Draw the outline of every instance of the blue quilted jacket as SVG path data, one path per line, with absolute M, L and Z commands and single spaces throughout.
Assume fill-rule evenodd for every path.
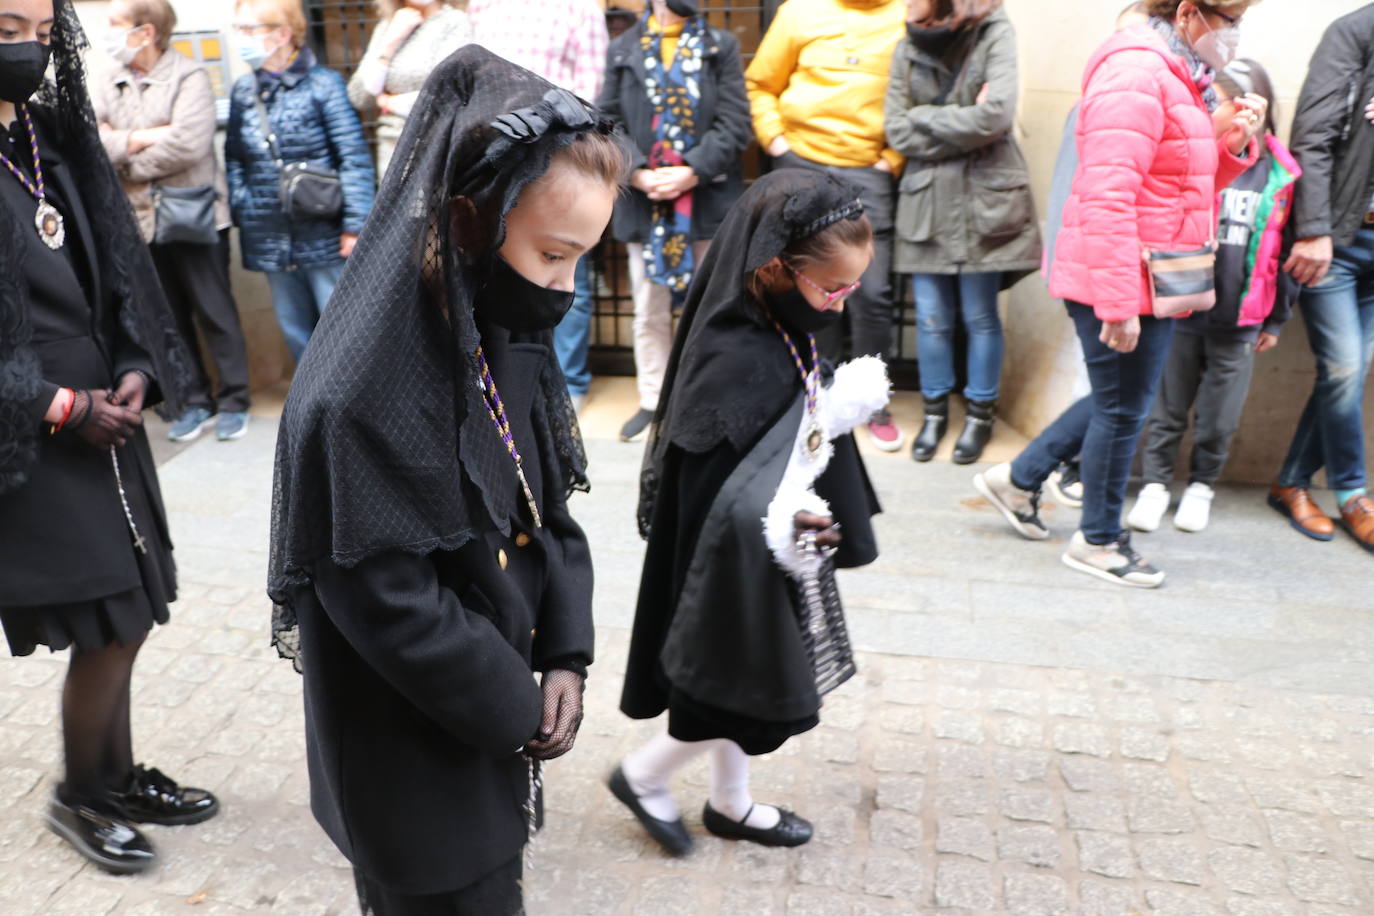
M 280 75 L 259 71 L 241 77 L 233 86 L 225 152 L 232 215 L 239 231 L 245 269 L 271 272 L 340 264 L 339 245 L 341 233 L 359 234 L 372 205 L 375 191 L 375 173 L 359 119 L 348 99 L 344 80 L 335 72 L 318 64 L 311 50 L 303 48 L 292 65 Z M 288 221 L 278 201 L 279 170 L 266 145 L 253 94 L 261 92 L 285 163 L 303 160 L 338 170 L 342 181 L 344 205 L 343 219 Z

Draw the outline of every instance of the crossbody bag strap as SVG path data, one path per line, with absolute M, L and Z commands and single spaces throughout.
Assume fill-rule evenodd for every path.
M 270 119 L 268 110 L 256 86 L 253 90 L 253 98 L 260 125 L 268 149 L 279 170 L 285 167 L 278 147 L 274 128 Z

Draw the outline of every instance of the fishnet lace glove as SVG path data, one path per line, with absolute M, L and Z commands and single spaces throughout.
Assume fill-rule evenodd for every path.
M 542 678 L 543 712 L 539 732 L 526 746 L 525 752 L 528 756 L 542 760 L 555 759 L 572 749 L 583 715 L 583 697 L 584 677 L 574 672 L 560 669 L 545 672 Z

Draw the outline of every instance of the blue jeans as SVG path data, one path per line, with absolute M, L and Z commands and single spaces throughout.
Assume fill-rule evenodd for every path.
M 297 365 L 343 271 L 343 262 L 332 266 L 266 272 L 276 314 L 288 347 Z
M 1367 482 L 1362 421 L 1362 395 L 1374 351 L 1374 228 L 1364 227 L 1350 246 L 1336 248 L 1329 273 L 1320 285 L 1303 291 L 1301 305 L 1311 347 L 1316 358 L 1317 380 L 1300 420 L 1278 480 L 1281 486 L 1310 486 L 1313 473 L 1325 466 L 1328 484 L 1332 489 L 1351 490 L 1364 487 Z
M 554 330 L 554 343 L 555 351 L 566 380 L 569 394 L 573 396 L 586 395 L 592 377 L 587 367 L 590 333 L 593 314 L 593 291 L 591 286 L 589 254 L 580 260 L 576 268 L 574 301 L 571 308 Z
M 925 399 L 934 400 L 947 396 L 955 387 L 954 336 L 957 322 L 962 318 L 968 334 L 966 400 L 983 402 L 992 401 L 998 397 L 1004 340 L 996 303 L 1003 275 L 994 272 L 951 275 L 915 274 L 912 279 L 919 333 L 917 343 L 921 389 Z
M 1070 406 L 1055 422 L 1030 443 L 1012 464 L 1011 477 L 1016 487 L 1038 491 L 1053 470 L 1079 455 L 1084 494 L 1080 528 L 1087 542 L 1099 545 L 1113 543 L 1122 535 L 1120 516 L 1136 444 L 1157 391 L 1168 354 L 1174 322 L 1142 316 L 1140 342 L 1134 351 L 1122 355 L 1098 340 L 1102 325 L 1090 307 L 1070 302 L 1066 304 L 1081 342 L 1092 388 L 1091 394 Z

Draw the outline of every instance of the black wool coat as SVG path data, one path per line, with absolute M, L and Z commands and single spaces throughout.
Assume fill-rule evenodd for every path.
M 696 113 L 697 145 L 683 155 L 684 161 L 696 171 L 700 183 L 693 191 L 693 241 L 712 239 L 730 207 L 743 191 L 741 156 L 753 137 L 738 40 L 727 31 L 708 26 L 703 67 L 698 76 L 702 95 Z M 603 114 L 623 126 L 634 144 L 633 169 L 647 168 L 647 156 L 654 143 L 653 109 L 645 90 L 646 71 L 640 42 L 647 26 L 643 18 L 609 44 L 605 83 L 597 103 Z M 652 221 L 651 203 L 643 192 L 631 187 L 616 203 L 611 229 L 617 242 L 647 243 Z
M 421 555 L 394 552 L 373 556 L 348 569 L 327 561 L 315 564 L 312 586 L 298 588 L 293 596 L 301 638 L 312 811 L 328 835 L 359 870 L 399 894 L 428 895 L 463 889 L 518 855 L 527 838 L 528 767 L 518 750 L 536 734 L 543 700 L 532 672 L 563 668 L 584 673 L 593 653 L 592 568 L 586 537 L 568 513 L 551 440 L 537 421 L 542 395 L 538 380 L 547 359 L 546 343 L 511 343 L 484 330 L 484 346 L 544 521 L 541 529 L 533 528 L 521 496 L 508 538 L 489 523 L 460 549 Z
M 43 417 L 59 387 L 110 390 L 124 373 L 138 369 L 152 376 L 152 365 L 146 353 L 124 334 L 100 273 L 95 230 L 77 191 L 72 169 L 80 165 L 66 160 L 55 145 L 41 143 L 41 155 L 49 200 L 63 213 L 67 240 L 64 251 L 49 250 L 32 229 L 37 202 L 9 173 L 0 175 L 0 212 L 4 217 L 4 232 L 17 215 L 21 242 L 26 245 L 21 282 L 28 287 L 33 350 L 40 362 L 42 385 L 30 408 L 33 425 L 43 427 L 37 460 L 23 486 L 0 496 L 0 606 L 36 606 L 93 600 L 138 587 L 143 583 L 133 549 L 112 549 L 111 544 L 128 544 L 129 532 L 108 451 L 92 447 L 70 430 L 48 436 Z M 170 543 L 152 456 L 142 429 L 118 453 L 127 487 L 140 479 L 148 482 L 144 496 L 164 546 Z M 161 397 L 151 386 L 144 400 L 150 406 Z M 170 556 L 160 565 L 171 570 Z
M 765 543 L 761 521 L 782 479 L 804 411 L 800 397 L 741 455 L 727 441 L 700 455 L 671 446 L 650 529 L 620 709 L 633 718 L 651 718 L 670 708 L 670 733 L 683 694 L 694 719 L 711 719 L 715 737 L 729 737 L 753 754 L 776 748 L 787 735 L 813 727 L 821 705 L 808 656 L 802 643 L 793 591 Z M 835 455 L 814 486 L 842 525 L 844 540 L 835 560 L 838 567 L 864 566 L 877 558 L 877 546 L 870 520 L 880 509 L 851 435 L 835 439 Z

